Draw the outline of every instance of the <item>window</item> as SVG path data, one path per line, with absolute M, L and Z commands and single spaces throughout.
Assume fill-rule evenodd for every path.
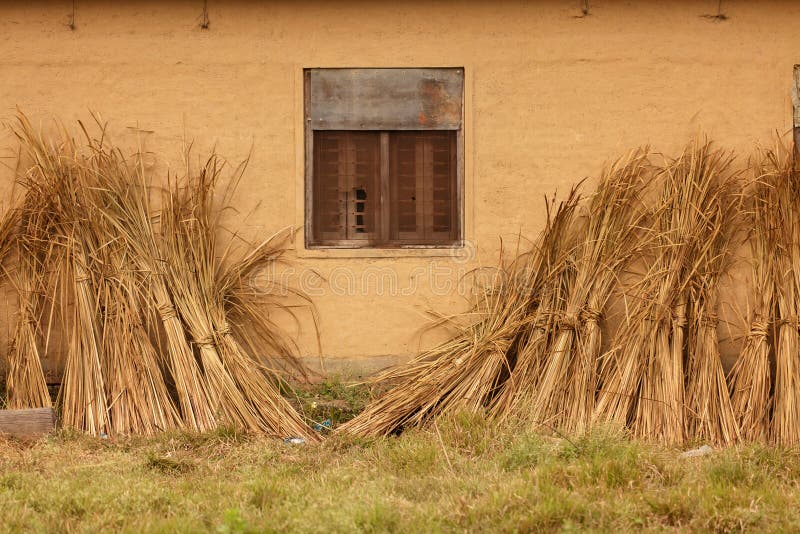
M 313 247 L 386 248 L 424 246 L 429 247 L 451 247 L 460 245 L 463 238 L 463 152 L 462 111 L 463 69 L 310 69 L 305 72 L 306 132 L 306 246 Z

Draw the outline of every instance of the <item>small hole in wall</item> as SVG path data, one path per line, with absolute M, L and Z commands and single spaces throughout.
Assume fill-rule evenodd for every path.
M 356 218 L 356 233 L 365 233 L 366 231 L 364 227 L 364 217 L 367 195 L 366 189 L 362 188 L 356 188 L 355 192 L 356 198 L 355 206 Z

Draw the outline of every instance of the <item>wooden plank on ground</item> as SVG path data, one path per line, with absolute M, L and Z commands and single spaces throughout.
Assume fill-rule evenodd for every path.
M 42 436 L 54 430 L 56 425 L 56 416 L 53 408 L 37 408 L 35 409 L 7 410 L 0 410 L 0 435 L 13 436 L 11 437 L 26 439 L 34 439 Z

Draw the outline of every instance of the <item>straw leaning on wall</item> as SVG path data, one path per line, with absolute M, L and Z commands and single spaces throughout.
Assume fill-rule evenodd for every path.
M 573 275 L 572 264 L 568 260 L 576 245 L 576 220 L 580 199 L 574 189 L 572 194 L 556 211 L 533 249 L 525 258 L 528 262 L 522 277 L 516 277 L 521 283 L 510 286 L 513 294 L 526 296 L 526 303 L 519 321 L 522 326 L 509 350 L 509 376 L 503 381 L 490 405 L 492 415 L 501 419 L 528 412 L 531 397 L 537 389 L 542 373 L 545 358 L 558 326 L 559 319 L 563 314 L 566 300 L 564 296 L 565 280 Z
M 689 290 L 688 299 L 689 303 L 686 368 L 686 402 L 685 413 L 686 437 L 718 445 L 726 445 L 739 441 L 739 428 L 731 403 L 726 379 L 719 350 L 717 311 L 720 279 L 727 269 L 730 258 L 730 247 L 737 231 L 740 220 L 736 215 L 738 206 L 735 200 L 732 180 L 727 180 L 722 183 L 729 187 L 713 198 L 711 203 L 702 207 L 706 214 L 706 227 L 704 240 L 695 242 L 695 271 Z
M 46 221 L 42 225 L 45 229 L 36 245 L 41 249 L 35 255 L 52 261 L 54 299 L 69 339 L 59 400 L 62 424 L 94 434 L 107 433 L 107 401 L 101 359 L 99 318 L 95 295 L 97 279 L 92 270 L 95 261 L 90 252 L 100 246 L 92 225 L 92 213 L 88 211 L 87 194 L 94 185 L 94 176 L 82 166 L 72 164 L 77 157 L 77 147 L 71 138 L 62 138 L 58 145 L 49 145 L 22 121 L 17 131 L 30 164 L 24 178 L 25 188 L 47 201 L 47 209 L 43 211 Z
M 9 409 L 18 409 L 32 407 L 48 407 L 52 405 L 42 366 L 39 345 L 41 306 L 42 276 L 31 260 L 21 254 L 19 267 L 12 278 L 12 283 L 17 289 L 19 308 L 16 327 L 9 347 L 9 368 L 6 383 L 6 401 Z
M 739 427 L 741 438 L 746 442 L 769 440 L 772 414 L 772 396 L 773 378 L 771 372 L 771 355 L 774 349 L 772 331 L 774 324 L 777 267 L 775 257 L 778 252 L 776 229 L 780 226 L 774 221 L 778 195 L 776 176 L 771 168 L 769 152 L 761 155 L 753 165 L 754 179 L 746 199 L 746 217 L 750 231 L 748 237 L 751 256 L 750 299 L 752 303 L 748 319 L 749 327 L 739 356 L 734 364 L 728 377 L 732 408 Z
M 229 422 L 248 429 L 280 435 L 299 435 L 311 440 L 318 440 L 318 435 L 308 432 L 308 427 L 268 378 L 265 368 L 257 363 L 257 355 L 250 354 L 235 338 L 226 311 L 226 298 L 230 295 L 231 287 L 228 281 L 232 275 L 221 260 L 226 255 L 218 250 L 216 231 L 221 211 L 214 196 L 224 163 L 212 155 L 195 174 L 189 170 L 185 181 L 174 188 L 164 201 L 162 216 L 162 256 L 165 260 L 167 280 L 177 296 L 177 309 L 188 329 L 200 354 L 209 392 L 217 396 L 221 411 Z M 259 246 L 262 256 L 249 256 L 249 262 L 259 258 L 266 263 L 274 257 Z M 243 165 L 233 171 L 233 184 L 245 169 Z M 240 263 L 234 268 L 240 271 L 246 267 Z M 222 205 L 227 204 L 223 196 Z
M 798 316 L 800 312 L 800 208 L 797 201 L 800 196 L 800 176 L 789 150 L 778 150 L 768 154 L 764 166 L 769 182 L 773 189 L 770 223 L 775 232 L 775 248 L 772 252 L 774 259 L 776 288 L 775 329 L 775 376 L 772 412 L 771 439 L 777 444 L 791 446 L 800 443 L 800 332 L 798 328 Z
M 628 426 L 639 437 L 677 444 L 684 442 L 685 369 L 684 360 L 689 288 L 697 273 L 698 252 L 693 247 L 698 243 L 706 243 L 710 236 L 707 220 L 709 206 L 713 208 L 729 188 L 727 170 L 731 158 L 706 142 L 694 141 L 680 157 L 664 166 L 661 175 L 663 181 L 662 192 L 654 213 L 655 227 L 653 258 L 644 277 L 633 289 L 630 310 L 613 343 L 613 347 L 603 358 L 601 381 L 594 418 L 598 421 L 611 421 Z
M 149 435 L 157 432 L 183 427 L 176 405 L 167 388 L 166 379 L 161 369 L 161 358 L 144 322 L 141 307 L 145 301 L 141 284 L 127 260 L 127 249 L 122 241 L 107 243 L 98 251 L 103 269 L 103 277 L 98 296 L 103 318 L 102 329 L 102 348 L 104 352 L 104 372 L 109 403 L 110 430 L 112 434 L 139 434 Z
M 62 130 L 54 142 L 45 141 L 21 114 L 16 129 L 30 164 L 23 180 L 27 197 L 49 199 L 50 205 L 38 212 L 43 215 L 43 234 L 36 241 L 38 258 L 47 258 L 42 270 L 51 273 L 46 289 L 60 327 L 68 334 L 69 344 L 58 404 L 65 425 L 94 434 L 150 434 L 172 428 L 207 430 L 223 424 L 283 437 L 289 435 L 318 439 L 271 382 L 279 377 L 266 371 L 260 363 L 261 353 L 291 347 L 277 332 L 250 332 L 273 323 L 265 319 L 255 325 L 238 324 L 237 331 L 247 333 L 251 353 L 243 349 L 230 333 L 225 308 L 227 295 L 239 302 L 242 313 L 255 313 L 256 307 L 269 299 L 249 297 L 241 288 L 246 283 L 239 278 L 279 258 L 279 241 L 268 240 L 249 253 L 224 265 L 216 252 L 216 234 L 221 228 L 217 215 L 226 207 L 213 204 L 213 192 L 220 169 L 207 164 L 197 178 L 187 178 L 169 192 L 159 224 L 149 201 L 149 179 L 139 158 L 131 164 L 106 141 L 103 127 L 97 140 L 86 134 L 85 148 Z M 36 359 L 35 344 L 29 344 L 24 356 Z M 291 365 L 301 368 L 296 359 Z
M 341 427 L 340 431 L 364 435 L 381 435 L 397 431 L 406 426 L 421 425 L 444 414 L 462 410 L 489 413 L 493 418 L 521 417 L 541 425 L 577 430 L 588 427 L 597 386 L 596 369 L 601 343 L 599 321 L 616 280 L 633 255 L 645 213 L 639 199 L 648 175 L 647 150 L 636 150 L 616 163 L 602 176 L 584 219 L 576 216 L 580 199 L 575 188 L 548 218 L 548 224 L 532 250 L 518 257 L 480 302 L 484 317 L 451 341 L 417 357 L 410 364 L 382 374 L 377 380 L 400 381 L 399 385 L 368 406 L 363 413 Z
M 646 213 L 641 202 L 641 194 L 650 176 L 647 150 L 636 150 L 617 162 L 602 176 L 595 192 L 588 203 L 586 216 L 575 245 L 567 259 L 571 266 L 572 275 L 563 277 L 564 302 L 563 313 L 557 320 L 554 340 L 544 359 L 541 377 L 533 388 L 530 403 L 525 407 L 533 421 L 574 432 L 582 432 L 588 428 L 593 411 L 597 384 L 597 370 L 601 341 L 600 319 L 620 275 L 635 255 L 638 248 L 645 238 L 641 231 Z
M 170 191 L 162 206 L 161 229 L 161 247 L 160 256 L 164 261 L 165 282 L 174 296 L 175 308 L 186 329 L 198 355 L 203 372 L 204 383 L 211 407 L 224 424 L 238 426 L 251 430 L 258 429 L 258 422 L 242 393 L 237 387 L 223 363 L 214 340 L 215 331 L 209 317 L 208 286 L 202 285 L 209 275 L 203 248 L 211 245 L 204 242 L 192 243 L 196 237 L 187 235 L 182 225 L 197 224 L 190 213 L 184 213 L 176 194 Z M 200 256 L 191 254 L 200 248 Z
M 500 389 L 509 384 L 509 375 L 525 354 L 519 348 L 519 340 L 536 327 L 531 318 L 545 297 L 543 291 L 552 272 L 552 258 L 559 256 L 559 242 L 564 239 L 579 200 L 577 192 L 574 188 L 567 199 L 559 203 L 541 236 L 532 250 L 522 255 L 495 278 L 495 283 L 480 295 L 476 311 L 482 318 L 466 328 L 452 340 L 421 354 L 408 364 L 379 375 L 376 380 L 399 382 L 396 386 L 367 406 L 363 412 L 340 427 L 339 432 L 365 436 L 378 436 L 400 431 L 406 427 L 421 425 L 445 414 L 461 411 L 481 413 L 490 405 Z M 494 412 L 508 407 L 507 403 L 493 405 Z M 530 365 L 534 374 L 536 365 L 533 361 Z
M 95 196 L 99 215 L 120 244 L 130 272 L 136 274 L 138 291 L 130 295 L 140 297 L 139 307 L 142 322 L 150 326 L 151 333 L 158 341 L 162 352 L 161 359 L 168 382 L 173 386 L 183 427 L 197 432 L 214 428 L 218 423 L 204 384 L 201 367 L 195 357 L 183 326 L 175 308 L 172 295 L 167 286 L 165 275 L 166 268 L 161 256 L 154 212 L 149 199 L 150 179 L 145 173 L 141 157 L 129 164 L 118 150 L 92 143 L 93 159 L 99 167 L 97 173 L 100 183 Z M 137 307 L 133 301 L 130 306 Z
M 31 197 L 27 202 L 9 210 L 0 224 L 0 238 L 6 243 L 16 242 L 16 269 L 10 270 L 10 279 L 17 292 L 18 308 L 17 324 L 9 348 L 9 368 L 6 384 L 6 401 L 9 409 L 48 407 L 52 405 L 41 362 L 40 345 L 47 331 L 46 326 L 41 324 L 45 301 L 46 275 L 40 252 L 42 213 L 40 203 Z M 12 235 L 19 223 L 19 234 L 14 241 Z

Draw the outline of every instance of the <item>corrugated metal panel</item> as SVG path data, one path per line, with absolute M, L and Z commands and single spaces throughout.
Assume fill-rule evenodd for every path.
M 461 128 L 462 120 L 463 68 L 374 69 L 355 68 L 351 69 L 307 69 L 306 74 L 307 103 L 306 116 L 310 130 L 457 130 Z

